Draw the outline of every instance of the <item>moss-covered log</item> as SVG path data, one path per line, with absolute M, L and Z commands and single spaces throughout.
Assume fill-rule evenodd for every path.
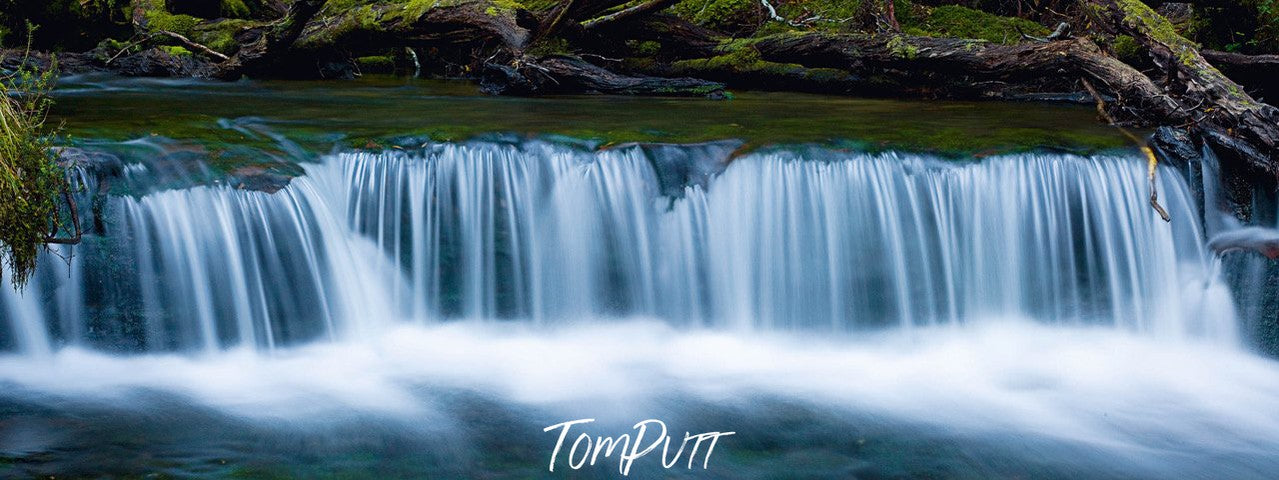
M 1105 117 L 1127 123 L 1170 125 L 1200 129 L 1204 137 L 1252 171 L 1279 177 L 1279 115 L 1213 66 L 1220 66 L 1235 78 L 1263 84 L 1270 64 L 1221 53 L 1200 54 L 1197 45 L 1182 37 L 1171 23 L 1140 0 L 1080 0 L 1062 3 L 1079 38 L 1043 42 L 1049 29 L 1028 19 L 1004 17 L 947 2 L 930 2 L 933 6 L 875 0 L 852 6 L 827 0 L 751 2 L 739 6 L 755 13 L 732 22 L 732 29 L 719 28 L 730 4 L 720 0 L 569 0 L 520 3 L 512 0 L 293 0 L 288 13 L 276 21 L 207 19 L 167 9 L 163 0 L 131 0 L 133 22 L 141 32 L 172 31 L 203 45 L 206 38 L 212 51 L 195 50 L 211 67 L 164 62 L 163 52 L 136 53 L 121 63 L 145 72 L 170 63 L 183 68 L 162 68 L 158 71 L 192 71 L 222 78 L 249 76 L 328 76 L 326 64 L 354 73 L 357 58 L 413 52 L 422 65 L 452 64 L 449 73 L 482 76 L 486 92 L 525 95 L 582 91 L 639 94 L 703 94 L 719 90 L 719 82 L 738 86 L 860 94 L 960 98 L 1080 98 L 1085 82 L 1105 97 Z M 732 38 L 723 31 L 739 32 L 749 38 Z M 1041 12 L 1025 17 L 1048 21 Z
M 574 57 L 558 55 L 550 55 L 538 58 L 523 58 L 511 65 L 492 63 L 486 66 L 480 87 L 488 93 L 503 95 L 533 95 L 563 93 L 598 93 L 632 95 L 675 96 L 702 96 L 715 97 L 724 95 L 724 84 L 688 77 L 667 78 L 648 76 L 619 74 Z
M 1138 42 L 1150 60 L 1158 69 L 1155 75 L 1161 87 L 1156 98 L 1138 98 L 1144 103 L 1172 104 L 1173 114 L 1166 118 L 1200 130 L 1227 162 L 1238 162 L 1256 172 L 1268 175 L 1272 182 L 1279 177 L 1279 109 L 1256 100 L 1203 57 L 1197 45 L 1181 36 L 1168 21 L 1139 0 L 1087 0 L 1087 10 L 1096 28 L 1116 34 L 1130 36 Z M 1122 88 L 1112 83 L 1111 88 Z M 1137 109 L 1143 115 L 1147 110 Z
M 1232 80 L 1242 85 L 1251 94 L 1268 103 L 1279 100 L 1279 55 L 1246 55 L 1237 53 L 1208 50 L 1202 50 L 1203 57 Z
M 829 68 L 849 73 L 863 93 L 905 95 L 940 98 L 1014 99 L 1046 94 L 1075 92 L 1081 89 L 1080 78 L 1089 78 L 1110 86 L 1112 96 L 1144 100 L 1142 107 L 1152 121 L 1177 121 L 1186 118 L 1173 103 L 1160 99 L 1161 91 L 1147 76 L 1107 54 L 1090 40 L 1080 38 L 1058 42 L 999 45 L 960 39 L 946 39 L 898 35 L 886 36 L 813 34 L 781 34 L 748 43 L 764 61 L 796 63 L 810 68 Z

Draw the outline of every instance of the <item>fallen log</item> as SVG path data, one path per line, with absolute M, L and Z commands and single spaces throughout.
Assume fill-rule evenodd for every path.
M 325 4 L 326 0 L 296 0 L 290 6 L 286 15 L 261 33 L 255 41 L 241 48 L 230 58 L 216 65 L 207 76 L 224 79 L 235 79 L 245 75 L 253 75 L 265 72 L 274 61 L 290 49 L 310 20 L 316 15 Z
M 1162 88 L 1155 93 L 1174 104 L 1179 117 L 1189 118 L 1181 125 L 1201 130 L 1224 162 L 1236 162 L 1241 167 L 1279 179 L 1279 109 L 1257 101 L 1204 58 L 1195 44 L 1180 36 L 1169 22 L 1138 0 L 1087 0 L 1086 8 L 1095 28 L 1115 34 L 1129 35 L 1144 47 L 1148 56 L 1160 70 Z
M 796 63 L 811 68 L 830 68 L 849 72 L 858 83 L 857 92 L 874 94 L 911 95 L 929 98 L 1014 99 L 1030 94 L 1078 92 L 1080 77 L 1088 78 L 1112 97 L 1126 99 L 1129 106 L 1138 106 L 1142 116 L 1122 116 L 1114 110 L 1111 114 L 1125 123 L 1154 122 L 1180 122 L 1188 118 L 1173 101 L 1164 98 L 1158 86 L 1142 73 L 1106 54 L 1090 40 L 1083 38 L 1052 42 L 999 45 L 970 40 L 890 35 L 783 34 L 764 38 L 750 44 L 764 61 Z
M 558 55 L 552 55 L 535 59 L 525 58 L 508 65 L 492 63 L 486 65 L 481 80 L 481 90 L 486 93 L 498 95 L 536 95 L 564 93 L 592 93 L 634 95 L 723 97 L 724 93 L 724 84 L 692 78 L 668 78 L 619 74 L 574 57 Z
M 381 3 L 327 12 L 308 24 L 293 47 L 299 52 L 313 52 L 336 49 L 358 54 L 398 47 L 443 47 L 473 44 L 490 44 L 494 47 L 515 50 L 523 49 L 528 42 L 533 19 L 527 11 L 520 9 L 496 9 L 493 2 L 481 0 L 466 0 L 412 8 L 401 4 Z
M 1279 100 L 1279 55 L 1247 55 L 1235 53 L 1209 50 L 1201 50 L 1202 56 L 1229 78 L 1245 87 L 1249 92 L 1268 100 Z
M 611 23 L 618 22 L 641 16 L 664 9 L 678 3 L 679 0 L 651 0 L 646 2 L 614 13 L 580 23 L 584 30 L 591 30 Z

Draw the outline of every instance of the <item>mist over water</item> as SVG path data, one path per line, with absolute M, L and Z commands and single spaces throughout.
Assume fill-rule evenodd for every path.
M 476 421 L 439 402 L 440 392 L 473 392 L 544 424 L 514 434 L 539 437 L 541 426 L 594 415 L 621 425 L 705 404 L 742 430 L 783 413 L 761 406 L 775 400 L 820 409 L 844 422 L 901 425 L 968 439 L 1021 461 L 1043 454 L 1082 451 L 1077 468 L 1105 477 L 1208 477 L 1213 471 L 1260 478 L 1279 461 L 1279 367 L 1241 349 L 1232 295 L 1218 278 L 1186 183 L 1175 171 L 1161 170 L 1158 195 L 1174 220 L 1166 224 L 1149 207 L 1144 162 L 1138 157 L 1023 154 L 960 162 L 900 153 L 868 154 L 810 148 L 765 150 L 728 161 L 733 146 L 627 147 L 595 152 L 537 141 L 430 145 L 418 151 L 356 152 L 327 155 L 274 195 L 211 185 L 109 199 L 109 231 L 83 244 L 69 265 L 49 260 L 25 292 L 0 291 L 0 380 L 20 402 L 129 403 L 148 390 L 256 424 L 325 425 L 364 415 L 398 425 L 431 425 L 431 435 L 466 432 Z

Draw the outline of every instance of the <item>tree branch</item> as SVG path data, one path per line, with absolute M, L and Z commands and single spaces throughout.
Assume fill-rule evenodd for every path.
M 679 2 L 679 0 L 652 0 L 617 12 L 581 23 L 584 30 L 590 30 L 605 25 L 630 18 L 665 9 Z

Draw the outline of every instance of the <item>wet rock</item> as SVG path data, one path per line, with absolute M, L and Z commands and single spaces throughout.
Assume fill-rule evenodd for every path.
M 1149 140 L 1150 145 L 1162 159 L 1169 162 L 1184 170 L 1191 162 L 1198 162 L 1202 160 L 1202 143 L 1193 136 L 1191 132 L 1183 128 L 1164 126 L 1156 130 Z
M 0 71 L 14 71 L 25 65 L 40 70 L 47 70 L 52 63 L 54 58 L 51 54 L 43 52 L 26 52 L 16 49 L 0 50 Z M 60 74 L 68 75 L 101 72 L 106 70 L 101 64 L 100 60 L 90 53 L 59 53 L 56 57 Z
M 231 172 L 232 178 L 227 182 L 235 189 L 257 191 L 271 194 L 275 193 L 289 185 L 292 180 L 291 176 L 272 171 L 262 166 L 244 166 Z
M 151 48 L 141 52 L 117 58 L 110 64 L 111 70 L 121 75 L 139 77 L 185 77 L 196 76 L 201 72 L 209 68 L 209 63 L 191 54 L 176 50 L 159 48 Z
M 113 178 L 122 176 L 124 167 L 123 161 L 117 156 L 112 154 L 73 147 L 60 147 L 55 150 L 58 165 L 65 169 L 81 169 L 96 178 Z
M 65 170 L 72 193 L 76 198 L 77 208 L 89 207 L 89 215 L 81 213 L 81 217 L 91 221 L 92 232 L 101 235 L 105 233 L 106 225 L 104 214 L 105 199 L 111 187 L 112 180 L 122 177 L 124 173 L 124 163 L 118 156 L 108 153 L 72 147 L 56 148 L 57 158 L 56 163 Z
M 639 144 L 638 146 L 653 165 L 663 195 L 674 198 L 682 197 L 686 187 L 698 185 L 705 187 L 709 182 L 710 178 L 722 172 L 730 162 L 734 155 L 743 145 L 742 141 L 729 140 L 696 144 Z

